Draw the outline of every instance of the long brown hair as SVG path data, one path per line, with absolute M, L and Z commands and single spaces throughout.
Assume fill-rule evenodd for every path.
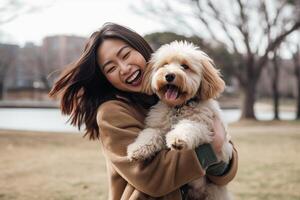
M 77 126 L 79 130 L 84 123 L 85 127 L 85 132 L 84 136 L 88 135 L 90 139 L 95 139 L 99 138 L 99 130 L 96 119 L 97 109 L 103 102 L 112 99 L 116 99 L 117 94 L 128 98 L 136 103 L 142 103 L 147 96 L 131 93 L 127 93 L 119 91 L 110 84 L 102 73 L 99 65 L 97 62 L 97 52 L 98 48 L 105 39 L 112 38 L 121 39 L 139 52 L 148 62 L 153 51 L 147 42 L 136 32 L 130 29 L 120 25 L 112 23 L 106 23 L 100 30 L 93 33 L 88 40 L 82 54 L 78 60 L 70 65 L 63 71 L 58 79 L 49 93 L 49 97 L 53 97 L 59 95 L 60 99 L 60 108 L 62 113 L 66 115 L 70 115 L 70 121 L 72 125 Z M 150 103 L 151 104 L 155 103 L 155 100 Z

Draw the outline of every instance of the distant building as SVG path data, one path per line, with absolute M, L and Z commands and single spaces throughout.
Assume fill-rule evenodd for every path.
M 86 39 L 87 38 L 75 36 L 58 35 L 44 38 L 42 46 L 37 46 L 32 43 L 26 43 L 22 49 L 16 45 L 8 45 L 4 44 L 0 45 L 0 61 L 3 60 L 2 55 L 9 55 L 11 61 L 6 71 L 2 73 L 2 81 L 4 84 L 3 91 L 5 99 L 28 99 L 43 100 L 48 99 L 47 95 L 54 81 L 54 79 L 58 77 L 58 73 L 51 75 L 54 72 L 59 72 L 66 65 L 77 60 L 83 50 Z
M 16 62 L 18 57 L 19 51 L 19 47 L 18 45 L 4 44 L 0 44 L 0 98 L 1 100 L 4 96 L 5 92 L 6 80 L 8 80 L 11 78 L 7 76 L 8 71 L 12 68 L 11 67 L 16 65 Z
M 5 93 L 4 98 L 7 99 L 29 99 L 42 100 L 47 98 L 48 91 L 45 84 L 42 79 L 43 74 L 44 70 L 43 69 L 42 56 L 40 52 L 40 47 L 35 45 L 32 43 L 26 43 L 24 47 L 19 49 L 17 54 L 14 58 L 14 64 L 10 66 L 6 74 L 5 85 L 4 89 Z
M 58 36 L 54 36 L 44 37 L 41 49 L 43 56 L 45 64 L 47 67 L 47 72 L 50 74 L 62 69 L 64 66 L 73 62 L 77 59 L 78 59 L 81 54 L 83 51 L 84 45 L 87 39 L 87 38 L 77 36 L 57 35 Z M 53 82 L 55 77 L 53 77 L 53 76 L 58 74 L 56 72 L 54 75 L 49 77 L 50 79 L 51 85 Z

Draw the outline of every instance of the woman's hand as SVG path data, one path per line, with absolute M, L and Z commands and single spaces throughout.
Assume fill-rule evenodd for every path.
M 211 144 L 216 154 L 221 153 L 222 149 L 222 146 L 224 142 L 225 138 L 225 131 L 223 126 L 219 118 L 215 117 L 213 123 L 213 129 L 214 133 L 213 140 Z

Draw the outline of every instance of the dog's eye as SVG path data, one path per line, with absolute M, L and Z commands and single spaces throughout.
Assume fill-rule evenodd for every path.
M 181 64 L 181 66 L 185 69 L 189 69 L 189 66 L 185 64 Z

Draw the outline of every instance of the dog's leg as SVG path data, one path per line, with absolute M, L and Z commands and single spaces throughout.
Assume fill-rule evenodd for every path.
M 233 196 L 229 193 L 226 186 L 219 186 L 211 183 L 206 185 L 206 190 L 205 192 L 207 195 L 205 200 L 233 200 Z
M 206 185 L 207 187 L 206 179 L 207 178 L 203 177 L 188 183 L 188 184 L 190 187 L 188 191 L 188 197 L 187 199 L 195 200 L 199 200 L 201 199 L 206 200 L 207 193 L 206 192 Z
M 221 160 L 227 163 L 229 163 L 229 162 L 231 159 L 233 151 L 233 147 L 232 144 L 227 141 L 225 141 L 222 147 L 221 155 L 217 155 L 219 161 L 220 160 Z
M 169 148 L 176 149 L 181 149 L 186 147 L 190 149 L 193 149 L 202 144 L 206 143 L 210 143 L 212 140 L 213 134 L 206 124 L 201 123 L 185 119 L 184 119 L 179 122 L 179 123 L 175 125 L 173 129 L 167 133 L 166 138 L 166 143 Z
M 140 132 L 140 133 L 134 143 L 130 144 L 127 148 L 127 155 L 130 161 L 131 160 L 143 160 L 147 159 L 151 157 L 157 152 L 161 150 L 165 145 L 164 141 L 163 136 L 160 132 L 160 130 L 151 128 L 147 128 Z

